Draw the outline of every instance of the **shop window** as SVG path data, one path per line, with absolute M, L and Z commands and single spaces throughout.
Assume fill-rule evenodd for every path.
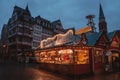
M 71 49 L 67 49 L 65 50 L 61 50 L 57 52 L 60 54 L 61 63 L 64 64 L 72 64 L 73 62 L 73 51 Z
M 61 64 L 61 62 L 60 55 L 55 51 L 51 51 L 48 53 L 51 63 Z
M 40 61 L 46 63 L 50 63 L 63 64 L 69 64 L 73 63 L 73 51 L 70 49 L 67 49 L 63 50 L 59 50 L 58 52 L 56 51 L 42 52 L 40 54 Z
M 76 56 L 77 60 L 77 64 L 88 64 L 89 62 L 89 52 L 86 50 L 76 50 L 76 54 L 77 58 Z
M 47 56 L 46 52 L 41 52 L 40 55 L 40 60 L 41 62 L 45 62 L 47 60 Z

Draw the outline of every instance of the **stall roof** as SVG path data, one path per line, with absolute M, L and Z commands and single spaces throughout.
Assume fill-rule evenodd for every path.
M 110 41 L 112 41 L 112 39 L 114 36 L 116 32 L 117 31 L 114 31 L 107 34 L 107 35 Z
M 102 32 L 87 32 L 89 33 L 85 33 L 87 39 L 88 45 L 93 46 L 94 46 L 96 42 L 99 38 L 101 36 Z M 80 39 L 81 41 L 82 37 L 81 35 L 77 35 L 76 37 L 79 41 Z
M 101 36 L 102 32 L 96 32 L 94 33 L 86 33 L 86 36 L 88 41 L 88 45 L 93 46 L 94 46 L 96 42 L 99 38 Z

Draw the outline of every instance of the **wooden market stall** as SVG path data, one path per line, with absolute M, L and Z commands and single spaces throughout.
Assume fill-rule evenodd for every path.
M 91 48 L 87 47 L 83 47 L 70 45 L 65 45 L 67 46 L 59 46 L 51 48 L 44 49 L 40 49 L 35 51 L 35 55 L 38 63 L 39 62 L 40 63 L 40 67 L 41 67 L 48 70 L 55 71 L 59 73 L 72 75 L 76 75 L 85 74 L 92 73 L 92 55 L 90 53 Z

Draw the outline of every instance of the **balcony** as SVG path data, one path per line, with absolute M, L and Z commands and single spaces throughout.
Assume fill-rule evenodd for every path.
M 23 27 L 28 29 L 33 30 L 32 26 L 30 26 L 25 23 L 24 24 L 22 23 L 23 24 L 18 24 L 15 26 Z
M 23 42 L 17 41 L 19 42 L 14 42 L 8 43 L 9 47 L 11 45 L 18 45 L 16 44 L 21 45 L 25 45 L 32 46 L 32 43 L 28 42 Z
M 27 45 L 32 46 L 32 43 L 28 42 L 22 42 L 21 41 L 22 45 Z
M 32 35 L 27 33 L 17 32 L 17 34 L 23 36 L 32 37 Z
M 22 35 L 29 37 L 33 38 L 32 37 L 32 35 L 25 33 Z
M 24 27 L 29 29 L 32 30 L 33 30 L 32 26 L 24 25 Z
M 16 33 L 12 33 L 14 34 L 9 34 L 8 37 L 9 38 L 16 35 Z

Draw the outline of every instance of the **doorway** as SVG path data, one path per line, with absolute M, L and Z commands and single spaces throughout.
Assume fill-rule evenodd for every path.
M 112 63 L 111 61 L 112 65 L 110 66 L 112 66 L 112 70 L 115 71 L 119 71 L 120 67 L 120 52 L 116 51 L 110 51 L 112 52 L 111 57 L 111 59 Z

